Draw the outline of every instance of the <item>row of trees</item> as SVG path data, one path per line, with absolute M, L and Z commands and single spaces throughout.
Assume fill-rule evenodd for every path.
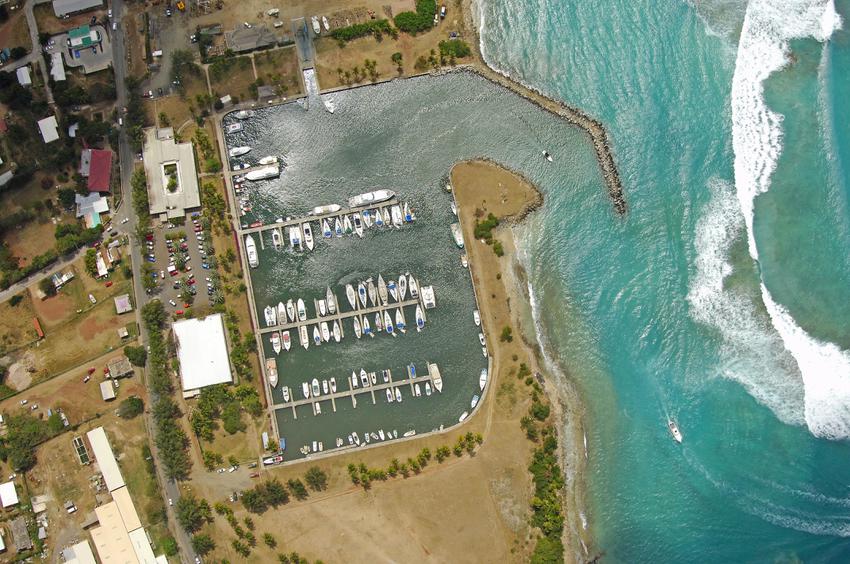
M 395 38 L 398 32 L 391 27 L 388 20 L 385 19 L 369 20 L 368 22 L 355 24 L 345 27 L 337 28 L 331 31 L 330 35 L 335 39 L 342 44 L 348 41 L 367 36 L 372 35 L 378 40 L 382 40 L 384 34 L 392 35 Z
M 289 502 L 290 494 L 298 500 L 306 499 L 309 495 L 308 487 L 314 491 L 322 491 L 326 489 L 328 477 L 325 471 L 316 466 L 311 466 L 304 475 L 304 482 L 297 478 L 288 480 L 286 486 L 275 479 L 259 484 L 250 490 L 245 491 L 242 495 L 242 503 L 249 512 L 261 514 L 269 508 L 273 508 Z

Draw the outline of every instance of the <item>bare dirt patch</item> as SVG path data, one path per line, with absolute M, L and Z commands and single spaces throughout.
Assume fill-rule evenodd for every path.
M 33 304 L 36 312 L 45 329 L 58 323 L 65 320 L 74 310 L 75 305 L 73 299 L 62 293 L 58 293 L 57 295 L 43 300 L 33 297 Z M 29 291 L 33 291 L 32 287 Z
M 31 51 L 31 43 L 29 33 L 29 28 L 23 8 L 10 12 L 10 16 L 7 22 L 0 26 L 0 45 L 7 48 L 24 47 L 28 53 Z
M 258 80 L 262 80 L 265 85 L 274 86 L 281 96 L 294 97 L 302 93 L 300 76 L 300 68 L 296 50 L 294 46 L 280 49 L 256 53 L 254 59 Z
M 10 299 L 0 305 L 0 351 L 12 350 L 36 339 L 37 335 L 33 325 L 32 319 L 35 314 L 32 300 L 28 292 L 23 292 L 18 295 L 22 298 L 18 304 L 13 306 Z

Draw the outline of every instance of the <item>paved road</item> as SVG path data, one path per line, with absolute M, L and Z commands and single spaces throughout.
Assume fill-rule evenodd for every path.
M 5 289 L 7 290 L 0 291 L 0 302 L 3 302 L 22 291 L 32 284 L 46 276 L 70 266 L 72 263 L 85 254 L 89 247 L 83 247 L 77 250 L 74 254 L 61 257 L 58 261 L 43 269 L 33 273 L 27 277 Z
M 197 556 L 192 548 L 189 536 L 184 529 L 177 524 L 174 508 L 166 502 L 171 499 L 176 504 L 180 494 L 179 487 L 176 482 L 165 477 L 162 465 L 159 461 L 156 447 L 152 439 L 151 450 L 155 459 L 159 483 L 164 485 L 163 489 L 170 526 L 180 549 L 181 562 L 194 562 Z M 135 166 L 135 154 L 130 145 L 126 132 L 122 129 L 119 136 L 119 158 L 123 211 L 129 221 L 123 226 L 128 233 L 135 234 L 138 219 L 132 207 L 132 198 L 130 182 Z M 123 26 L 119 25 L 113 32 L 112 48 L 113 52 L 113 65 L 117 89 L 117 107 L 122 108 L 127 106 L 127 95 L 124 85 L 127 74 L 127 55 L 125 51 Z M 140 308 L 147 303 L 148 297 L 142 285 L 142 258 L 139 245 L 131 234 L 130 250 L 133 272 L 133 286 L 137 304 L 136 315 L 140 330 L 140 340 L 145 347 L 148 342 L 148 336 L 141 321 Z M 114 19 L 120 22 L 124 14 L 124 0 L 113 0 L 112 6 Z M 148 409 L 145 415 L 145 422 L 150 438 L 154 438 L 154 423 Z M 155 399 L 151 393 L 151 402 Z

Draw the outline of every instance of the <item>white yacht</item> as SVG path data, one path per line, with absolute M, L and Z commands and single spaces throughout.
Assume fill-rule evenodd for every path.
M 276 331 L 271 334 L 270 341 L 274 352 L 279 355 L 281 348 L 281 343 L 280 334 Z
M 251 235 L 247 235 L 245 239 L 245 246 L 246 252 L 248 259 L 249 264 L 252 268 L 256 268 L 259 264 L 259 260 L 255 241 Z
M 297 313 L 299 321 L 306 321 L 306 308 L 303 299 L 299 298 L 297 302 Z
M 396 387 L 395 390 L 396 401 L 398 402 L 402 402 L 403 400 L 402 394 L 400 388 Z
M 325 342 L 329 342 L 331 337 L 330 332 L 329 324 L 325 321 L 321 321 L 320 325 L 322 340 Z
M 234 118 L 241 120 L 246 120 L 254 116 L 254 111 L 252 110 L 240 110 L 234 114 Z
M 318 35 L 321 33 L 321 29 L 319 21 L 318 16 L 312 16 L 311 18 L 312 28 L 315 34 Z
M 377 227 L 381 227 L 384 225 L 383 216 L 380 210 L 380 209 L 375 208 L 372 212 L 372 216 L 373 214 L 375 224 Z
M 239 147 L 234 147 L 229 150 L 229 157 L 238 157 L 246 154 L 250 152 L 253 148 L 246 146 L 237 146 Z
M 310 396 L 310 391 L 309 386 L 307 382 L 303 382 L 302 385 L 302 391 L 305 399 L 308 399 Z
M 261 165 L 268 165 L 277 164 L 278 162 L 278 157 L 274 156 L 267 156 L 260 159 L 259 158 L 258 164 Z
M 296 317 L 295 308 L 292 298 L 289 298 L 286 304 L 286 309 L 288 317 L 290 322 L 294 322 Z
M 406 222 L 414 222 L 415 217 L 409 205 L 406 201 L 403 206 L 403 220 Z
M 326 380 L 322 380 L 322 386 L 323 394 L 328 394 L 329 392 L 329 385 L 328 380 L 324 379 Z
M 338 204 L 327 204 L 329 205 L 316 206 L 311 210 L 310 215 L 325 215 L 337 212 L 341 210 L 341 206 Z
M 481 391 L 483 391 L 487 383 L 488 377 L 488 372 L 487 368 L 483 368 L 480 374 L 479 381 L 479 386 Z
M 371 228 L 373 223 L 372 215 L 370 214 L 369 210 L 363 210 L 362 213 L 363 220 L 365 224 L 366 228 Z
M 395 315 L 396 328 L 402 333 L 406 333 L 406 327 L 405 318 L 403 313 L 402 308 L 397 308 Z
M 359 381 L 357 375 L 354 371 L 352 371 L 351 380 L 351 387 L 356 389 L 359 385 Z
M 362 238 L 364 233 L 363 223 L 360 214 L 352 214 L 352 219 L 354 230 L 358 237 Z
M 468 259 L 466 254 L 462 254 L 460 258 L 461 258 L 461 263 L 464 268 L 468 268 Z
M 330 227 L 330 225 L 327 219 L 323 219 L 322 222 L 322 233 L 323 237 L 327 238 L 331 238 L 333 235 L 333 233 Z
M 433 363 L 428 363 L 428 372 L 432 382 L 435 390 L 442 393 L 442 384 L 443 384 L 441 376 L 439 369 L 437 365 Z
M 361 368 L 360 375 L 361 385 L 362 383 L 363 387 L 369 387 L 369 380 L 368 375 L 365 370 L 365 369 Z
M 374 333 L 371 329 L 368 319 L 365 315 L 362 319 L 361 325 L 363 334 L 374 338 Z
M 266 373 L 267 371 L 269 385 L 273 388 L 277 386 L 278 380 L 278 374 L 275 359 L 271 358 L 266 360 Z
M 291 347 L 291 343 L 290 332 L 287 330 L 281 332 L 281 339 L 283 344 L 283 348 L 287 351 L 289 351 Z
M 325 31 L 330 31 L 329 22 L 329 21 L 326 16 L 322 16 L 321 18 L 322 24 L 324 28 Z
M 308 250 L 312 251 L 314 247 L 314 242 L 311 227 L 309 222 L 304 222 L 302 226 L 305 244 Z
M 468 412 L 466 411 L 464 411 L 460 416 L 458 420 L 459 422 L 463 422 L 468 416 Z
M 285 402 L 289 402 L 290 400 L 290 392 L 288 387 L 284 386 L 282 388 L 282 393 L 284 401 Z
M 276 316 L 275 309 L 271 306 L 267 306 L 264 310 L 264 314 L 266 325 L 269 327 L 276 325 Z
M 286 321 L 286 311 L 285 306 L 283 302 L 279 302 L 277 306 L 277 319 L 279 324 L 284 324 Z
M 317 378 L 314 378 L 311 383 L 311 392 L 313 397 L 317 397 L 320 393 L 319 382 Z
M 367 305 L 367 293 L 365 285 L 361 282 L 359 282 L 357 290 L 358 294 L 360 303 L 364 309 Z
M 366 281 L 367 287 L 367 291 L 370 303 L 373 307 L 376 305 L 377 295 L 377 289 L 373 281 L 372 277 L 369 277 Z
M 325 300 L 319 300 L 316 302 L 318 305 L 318 315 L 321 317 L 325 316 L 327 312 Z
M 245 176 L 245 180 L 256 181 L 277 177 L 280 175 L 280 171 L 279 167 L 275 165 L 267 166 L 248 172 Z
M 386 332 L 391 335 L 395 337 L 396 335 L 394 331 L 394 327 L 389 313 L 385 309 L 384 314 L 384 327 Z
M 388 402 L 391 403 L 394 401 L 394 394 L 393 394 L 391 389 L 390 388 L 386 388 L 386 397 Z
M 398 287 L 394 279 L 390 279 L 386 286 L 386 287 L 394 301 L 399 301 L 398 291 Z
M 289 229 L 289 234 L 290 244 L 294 251 L 295 247 L 302 248 L 301 239 L 301 233 L 300 229 L 296 226 L 290 226 Z
M 308 331 L 306 326 L 303 325 L 299 327 L 299 336 L 300 342 L 304 349 L 308 349 L 309 345 L 309 340 Z
M 337 237 L 342 237 L 343 233 L 342 225 L 338 216 L 334 221 L 334 232 Z
M 343 218 L 343 222 L 342 224 L 344 233 L 349 234 L 353 232 L 353 229 L 351 221 L 348 215 L 344 215 Z
M 667 425 L 669 431 L 672 435 L 674 439 L 677 443 L 682 443 L 683 437 L 680 431 L 676 422 L 672 419 L 668 419 Z
M 327 308 L 328 312 L 332 315 L 336 313 L 336 302 L 335 297 L 331 290 L 329 285 L 326 290 L 326 300 Z
M 354 196 L 349 199 L 349 207 L 353 208 L 358 207 L 365 206 L 389 200 L 395 196 L 395 192 L 391 190 L 382 189 Z
M 383 329 L 383 323 L 382 316 L 380 312 L 375 313 L 375 325 L 376 331 L 380 333 Z
M 426 396 L 431 396 L 432 392 L 430 382 L 425 382 L 425 392 Z
M 317 346 L 321 345 L 322 341 L 320 330 L 318 326 L 315 326 L 313 330 L 313 340 L 315 345 Z
M 480 398 L 476 393 L 472 398 L 470 404 L 470 408 L 473 409 L 475 408 L 480 399 Z
M 336 393 L 337 391 L 337 386 L 336 382 L 335 377 L 331 377 L 330 380 L 330 388 L 332 393 Z
M 356 293 L 351 283 L 345 285 L 346 296 L 351 306 L 352 310 L 357 309 L 357 298 Z

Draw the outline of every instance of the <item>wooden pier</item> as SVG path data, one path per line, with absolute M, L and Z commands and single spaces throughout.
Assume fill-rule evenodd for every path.
M 260 329 L 259 332 L 261 335 L 283 330 L 296 329 L 303 325 L 307 326 L 314 325 L 324 322 L 340 321 L 357 316 L 370 315 L 376 313 L 395 309 L 401 307 L 414 306 L 422 303 L 419 298 L 413 298 L 399 302 L 390 302 L 386 305 L 380 305 L 354 310 L 342 312 L 339 311 L 339 303 L 337 303 L 337 312 L 334 314 L 328 314 L 324 316 L 307 319 L 303 321 L 297 320 L 293 322 L 286 323 Z M 415 318 L 412 323 L 407 323 L 407 328 L 412 329 L 416 327 Z M 377 334 L 375 327 L 371 326 L 372 330 Z M 395 324 L 395 319 L 392 315 L 393 324 Z

